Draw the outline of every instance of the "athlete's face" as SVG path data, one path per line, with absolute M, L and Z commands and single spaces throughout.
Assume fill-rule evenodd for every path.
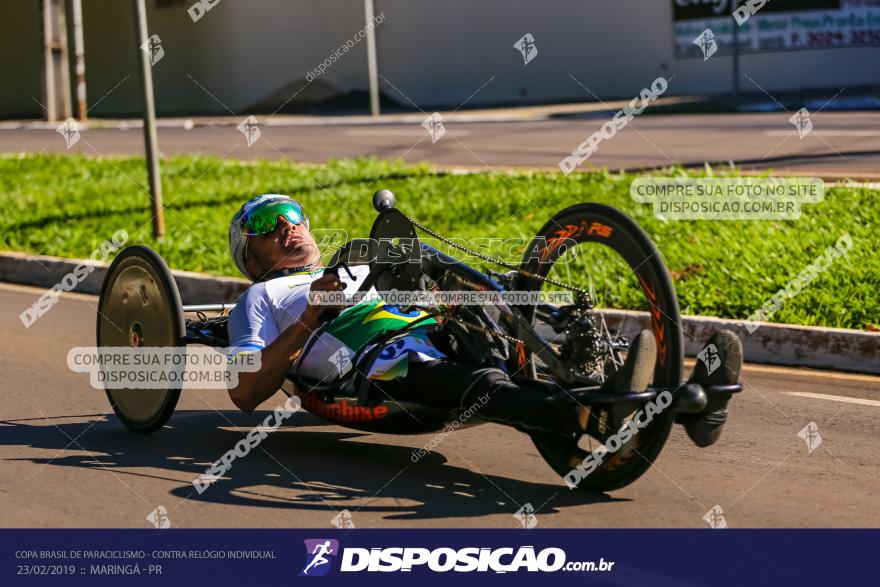
M 294 224 L 283 216 L 278 216 L 276 230 L 268 234 L 248 237 L 245 259 L 246 266 L 251 275 L 262 276 L 269 272 L 283 269 L 306 266 L 317 266 L 320 262 L 320 252 L 312 235 L 305 222 Z

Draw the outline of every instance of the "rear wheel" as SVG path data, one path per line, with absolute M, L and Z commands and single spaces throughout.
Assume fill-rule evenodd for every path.
M 97 344 L 98 348 L 115 347 L 178 347 L 181 354 L 185 353 L 183 342 L 186 328 L 178 289 L 169 268 L 157 253 L 147 247 L 137 245 L 126 248 L 116 257 L 109 268 L 103 284 L 98 306 L 97 325 Z M 174 411 L 181 389 L 160 388 L 153 389 L 107 389 L 106 393 L 114 411 L 126 427 L 138 433 L 150 433 L 162 427 Z
M 589 292 L 595 309 L 587 314 L 588 325 L 557 334 L 539 316 L 534 306 L 520 307 L 540 333 L 577 371 L 594 379 L 603 380 L 619 370 L 625 358 L 627 345 L 644 327 L 653 332 L 657 345 L 657 359 L 654 367 L 653 386 L 674 388 L 680 383 L 683 357 L 683 343 L 679 308 L 674 288 L 659 251 L 640 227 L 630 218 L 616 209 L 601 204 L 579 204 L 559 212 L 539 232 L 528 248 L 521 268 L 531 273 L 579 286 Z M 579 482 L 578 488 L 596 491 L 614 490 L 632 483 L 649 468 L 663 447 L 673 424 L 673 410 L 664 410 L 618 451 L 606 455 L 599 466 Z M 613 430 L 604 435 L 585 435 L 578 440 L 546 435 L 533 435 L 533 440 L 541 455 L 558 474 L 564 476 L 600 446 Z M 539 359 L 520 346 L 512 354 L 510 372 L 527 378 L 550 379 L 550 373 Z M 516 289 L 556 291 L 558 287 L 534 278 L 520 276 Z

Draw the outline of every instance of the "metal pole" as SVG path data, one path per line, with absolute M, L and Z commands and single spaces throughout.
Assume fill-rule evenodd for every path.
M 42 5 L 43 15 L 43 42 L 44 64 L 43 87 L 47 120 L 52 121 L 69 118 L 71 114 L 70 88 L 68 66 L 67 36 L 64 0 L 43 0 Z
M 145 147 L 147 162 L 151 202 L 153 217 L 153 232 L 154 238 L 161 238 L 165 233 L 162 199 L 161 179 L 159 165 L 153 89 L 151 70 L 152 66 L 149 53 L 140 49 L 149 40 L 145 0 L 134 0 L 137 35 L 137 41 L 142 81 L 144 113 L 144 125 Z
M 53 43 L 54 37 L 52 11 L 52 0 L 43 0 L 42 6 L 43 28 L 43 50 L 44 74 L 43 78 L 44 96 L 47 122 L 57 121 L 57 115 L 55 87 Z
M 371 115 L 377 118 L 380 114 L 377 59 L 374 19 L 374 5 L 373 0 L 364 0 L 366 26 L 367 56 Z
M 59 86 L 58 95 L 61 100 L 61 107 L 63 111 L 63 118 L 68 120 L 72 115 L 71 90 L 69 70 L 69 63 L 65 0 L 57 0 L 57 46 L 56 53 L 58 61 Z
M 71 0 L 72 21 L 74 38 L 75 69 L 76 81 L 77 113 L 78 121 L 85 122 L 87 118 L 87 105 L 85 71 L 84 48 L 82 20 L 82 7 L 81 0 Z
M 739 98 L 740 93 L 739 86 L 739 26 L 735 18 L 732 15 L 732 28 L 733 50 L 733 92 L 735 98 Z M 735 8 L 739 5 L 734 2 Z

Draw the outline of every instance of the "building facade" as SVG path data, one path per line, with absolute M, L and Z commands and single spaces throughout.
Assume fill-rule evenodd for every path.
M 741 90 L 755 90 L 748 78 L 771 92 L 880 86 L 880 2 L 876 0 L 807 0 L 802 2 L 747 0 L 743 25 L 732 18 L 733 0 L 444 0 L 375 0 L 377 55 L 381 94 L 408 109 L 454 109 L 466 102 L 466 107 L 528 104 L 633 97 L 660 75 L 671 78 L 667 95 L 723 95 L 733 92 L 733 28 L 737 28 Z M 147 0 L 150 35 L 157 35 L 164 55 L 152 68 L 158 115 L 218 115 L 273 111 L 286 102 L 285 111 L 307 111 L 309 105 L 347 95 L 367 109 L 367 49 L 363 0 Z M 140 111 L 139 79 L 132 2 L 128 0 L 82 0 L 89 116 L 137 116 Z M 42 0 L 0 1 L 0 80 L 0 118 L 41 118 L 42 85 Z M 708 59 L 695 41 L 706 30 L 711 31 L 715 50 Z M 529 56 L 520 50 L 525 35 Z

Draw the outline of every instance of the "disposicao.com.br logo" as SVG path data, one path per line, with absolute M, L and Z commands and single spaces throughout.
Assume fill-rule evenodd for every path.
M 483 572 L 506 573 L 522 571 L 539 572 L 573 571 L 590 572 L 610 572 L 615 563 L 611 561 L 567 561 L 565 551 L 560 548 L 551 547 L 536 551 L 533 546 L 522 546 L 517 548 L 509 547 L 492 548 L 480 547 L 451 548 L 443 547 L 432 549 L 417 547 L 397 547 L 375 548 L 347 547 L 342 550 L 339 572 L 409 572 L 416 568 L 422 568 L 434 572 Z M 299 576 L 316 576 L 328 574 L 332 566 L 332 561 L 339 553 L 339 541 L 328 539 L 305 539 L 307 554 L 305 567 Z

